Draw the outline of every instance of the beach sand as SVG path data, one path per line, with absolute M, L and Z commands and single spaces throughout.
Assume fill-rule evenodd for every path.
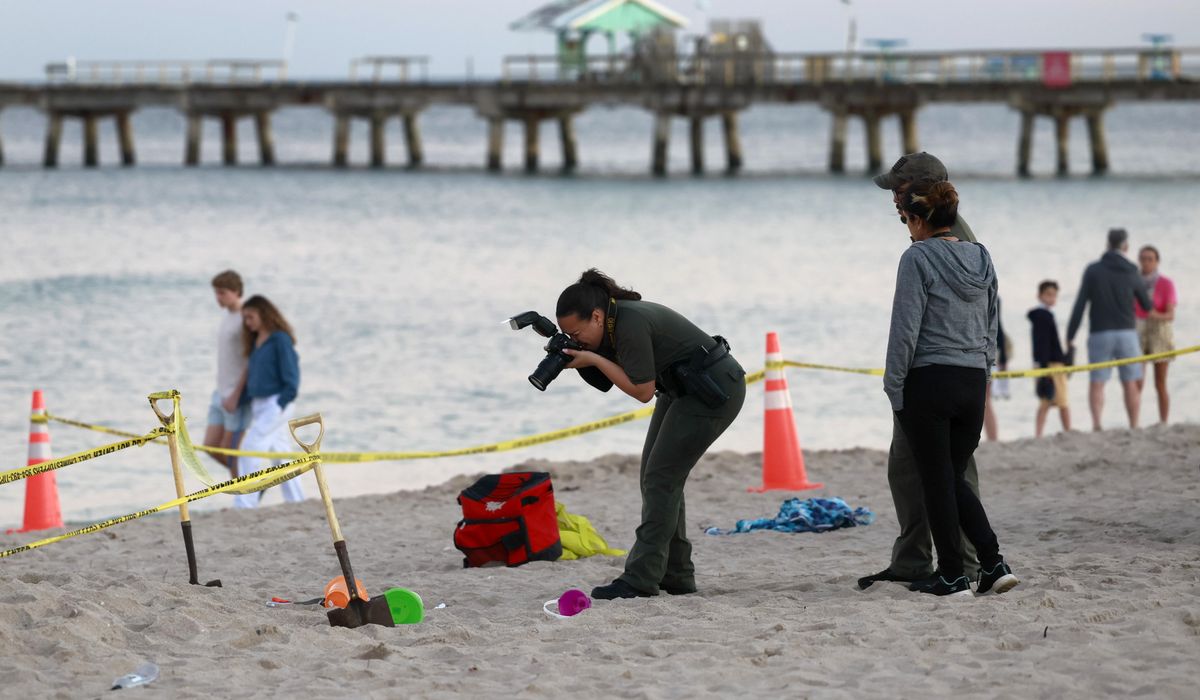
M 687 505 L 701 592 L 691 596 L 603 602 L 567 621 L 544 615 L 541 604 L 573 586 L 587 590 L 620 574 L 622 559 L 605 557 L 504 568 L 464 569 L 450 537 L 460 514 L 454 496 L 474 479 L 462 478 L 422 491 L 340 499 L 336 504 L 357 574 L 371 592 L 404 585 L 425 598 L 426 621 L 403 627 L 332 628 L 316 607 L 267 608 L 270 597 L 314 598 L 338 569 L 320 502 L 198 514 L 194 521 L 201 580 L 222 578 L 225 588 L 189 587 L 177 516 L 149 518 L 0 560 L 0 668 L 6 697 L 99 697 L 115 679 L 150 658 L 162 674 L 140 697 L 553 697 L 598 698 L 789 697 L 850 698 L 970 695 L 976 698 L 1197 697 L 1196 671 L 1200 648 L 1200 425 L 1179 425 L 983 445 L 978 453 L 984 500 L 1004 551 L 1023 583 L 1005 595 L 943 601 L 887 583 L 859 592 L 855 579 L 885 567 L 896 530 L 883 452 L 863 449 L 807 453 L 809 477 L 826 485 L 820 492 L 747 494 L 760 479 L 758 454 L 715 453 L 697 465 L 687 489 Z M 588 516 L 614 547 L 629 547 L 639 514 L 636 456 L 613 455 L 582 463 L 526 463 L 553 472 L 557 497 L 573 512 Z M 878 513 L 875 525 L 820 534 L 704 535 L 702 526 L 732 527 L 738 519 L 774 515 L 784 497 L 834 495 Z M 336 498 L 339 471 L 355 466 L 330 465 L 329 480 Z M 7 547 L 30 538 L 11 535 L 0 538 Z

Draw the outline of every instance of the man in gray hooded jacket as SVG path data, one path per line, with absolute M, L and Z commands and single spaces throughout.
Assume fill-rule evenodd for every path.
M 922 486 L 910 445 L 898 421 L 894 421 L 892 440 L 888 457 L 887 473 L 900 531 L 893 545 L 889 566 L 878 573 L 860 578 L 858 584 L 863 590 L 879 580 L 911 583 L 928 579 L 934 572 L 932 537 L 926 512 Z M 876 176 L 873 181 L 879 188 L 891 191 L 898 211 L 903 192 L 915 184 L 948 181 L 947 170 L 940 160 L 927 152 L 903 155 L 888 172 Z M 964 556 L 963 567 L 965 574 L 974 580 L 978 572 L 977 554 L 965 534 L 962 539 Z M 976 238 L 962 216 L 958 216 L 949 233 L 960 240 L 974 242 Z M 964 476 L 969 487 L 978 496 L 978 477 L 976 461 L 972 455 Z M 901 223 L 906 220 L 901 212 Z

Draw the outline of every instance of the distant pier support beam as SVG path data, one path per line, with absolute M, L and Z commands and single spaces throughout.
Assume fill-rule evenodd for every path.
M 337 113 L 335 117 L 334 139 L 333 150 L 333 163 L 335 167 L 346 167 L 348 163 L 349 140 L 350 134 L 350 115 L 343 113 Z
M 423 151 L 419 127 L 417 121 L 417 115 L 414 113 L 405 113 L 402 117 L 404 135 L 408 156 L 408 161 L 409 167 L 414 168 L 419 167 L 423 162 Z
M 737 112 L 730 111 L 722 114 L 722 122 L 726 154 L 726 169 L 728 173 L 733 174 L 741 170 L 743 163 L 743 156 L 738 127 L 738 117 Z
M 488 171 L 499 172 L 502 168 L 503 141 L 504 139 L 504 122 L 502 118 L 489 118 L 488 123 L 487 166 Z
M 43 161 L 44 167 L 50 168 L 57 167 L 62 128 L 62 114 L 55 112 L 50 112 L 48 119 Z
M 1069 136 L 1070 114 L 1063 112 L 1059 112 L 1054 115 L 1055 123 L 1056 151 L 1056 174 L 1061 177 L 1069 175 Z
M 135 165 L 136 159 L 130 112 L 119 112 L 115 115 L 115 119 L 122 165 L 127 167 Z
M 370 165 L 374 168 L 383 168 L 386 162 L 386 140 L 385 136 L 386 118 L 384 114 L 380 113 L 373 113 L 370 117 Z
M 690 119 L 690 142 L 691 170 L 693 175 L 702 175 L 704 171 L 704 118 L 699 116 L 695 116 Z
M 96 114 L 88 113 L 83 116 L 83 159 L 85 167 L 95 167 L 99 165 L 98 148 L 98 127 Z
M 655 116 L 652 152 L 652 175 L 663 177 L 667 175 L 667 163 L 670 134 L 670 114 L 660 113 Z
M 916 117 L 914 109 L 906 109 L 899 112 L 899 121 L 903 153 L 915 153 L 919 151 L 916 124 Z
M 535 117 L 529 116 L 524 119 L 524 168 L 527 173 L 532 173 L 537 171 L 539 166 L 539 120 Z
M 237 118 L 235 114 L 231 113 L 224 113 L 221 115 L 223 148 L 222 149 L 224 166 L 232 166 L 237 164 Z
M 562 151 L 562 167 L 564 173 L 574 172 L 578 165 L 577 143 L 575 133 L 573 116 L 569 114 L 558 117 L 559 132 Z
M 255 113 L 255 125 L 261 166 L 274 166 L 276 161 L 273 136 L 271 126 L 271 116 L 269 112 L 264 111 Z
M 829 161 L 829 171 L 833 173 L 845 173 L 846 138 L 848 115 L 846 111 L 833 111 L 832 116 L 832 122 Z
M 200 152 L 202 132 L 202 115 L 191 113 L 187 115 L 186 143 L 185 148 L 185 166 L 197 166 L 200 162 Z
M 1103 110 L 1097 109 L 1086 114 L 1086 119 L 1091 149 L 1092 165 L 1093 174 L 1100 175 L 1107 173 L 1109 166 L 1107 147 L 1103 119 Z
M 1032 151 L 1033 132 L 1035 116 L 1034 112 L 1030 110 L 1022 110 L 1020 130 L 1018 143 L 1017 166 L 1017 174 L 1021 177 L 1029 177 Z
M 867 157 L 867 169 L 869 173 L 878 173 L 882 168 L 883 161 L 882 157 L 881 118 L 877 113 L 869 112 L 863 116 L 865 128 Z

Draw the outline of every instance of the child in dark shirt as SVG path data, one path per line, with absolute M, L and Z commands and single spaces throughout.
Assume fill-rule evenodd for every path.
M 1033 361 L 1038 368 L 1061 367 L 1068 362 L 1061 344 L 1054 315 L 1051 310 L 1057 301 L 1058 285 L 1055 281 L 1047 280 L 1039 284 L 1038 291 L 1039 305 L 1027 312 L 1032 328 Z M 1070 413 L 1066 385 L 1068 376 L 1064 373 L 1038 378 L 1036 382 L 1036 394 L 1039 399 L 1035 425 L 1036 437 L 1042 437 L 1048 411 L 1051 406 L 1059 408 L 1064 432 L 1070 430 Z

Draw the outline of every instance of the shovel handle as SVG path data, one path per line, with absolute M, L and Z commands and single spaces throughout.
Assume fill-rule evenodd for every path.
M 152 408 L 164 427 L 170 426 L 174 419 L 174 407 L 170 414 L 164 414 L 158 406 L 157 402 L 161 400 L 176 400 L 180 395 L 177 390 L 168 390 L 170 391 L 156 392 L 149 395 L 148 399 Z
M 325 430 L 322 415 L 318 413 L 289 421 L 288 424 L 291 434 L 296 442 L 303 448 L 306 453 L 310 454 L 314 452 L 319 452 Z M 314 442 L 310 443 L 306 443 L 300 439 L 296 432 L 298 428 L 315 423 L 319 425 L 319 432 Z

